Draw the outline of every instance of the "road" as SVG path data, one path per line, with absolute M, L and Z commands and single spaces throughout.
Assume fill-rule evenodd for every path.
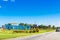
M 9 40 L 60 40 L 60 32 L 51 32 L 53 33 L 48 33 L 37 35 L 28 37 L 22 38 L 18 38 L 6 39 Z

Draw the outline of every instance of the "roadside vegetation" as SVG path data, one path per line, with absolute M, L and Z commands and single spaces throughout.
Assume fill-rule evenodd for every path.
M 7 30 L 3 29 L 5 30 L 1 29 L 0 30 L 0 40 L 10 38 L 22 37 L 34 35 L 41 34 L 47 32 L 54 32 L 55 28 L 54 24 L 53 26 L 49 25 L 47 26 L 43 25 L 39 25 L 37 26 L 36 24 L 32 25 L 30 23 L 31 29 L 29 30 Z M 26 23 L 25 25 L 27 25 Z M 22 24 L 23 26 L 23 23 Z

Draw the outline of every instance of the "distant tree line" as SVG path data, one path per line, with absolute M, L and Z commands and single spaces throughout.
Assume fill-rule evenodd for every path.
M 43 29 L 55 29 L 56 28 L 55 25 L 51 26 L 52 25 L 45 26 L 47 25 L 41 25 L 33 24 L 21 23 L 18 25 L 28 26 L 29 25 L 32 29 L 36 28 Z M 11 25 L 9 22 L 8 25 Z
M 18 25 L 24 25 L 25 26 L 29 25 L 31 28 L 35 28 L 44 29 L 56 29 L 55 25 L 51 26 L 52 25 L 45 26 L 47 25 L 43 25 L 31 24 L 27 24 L 21 23 Z

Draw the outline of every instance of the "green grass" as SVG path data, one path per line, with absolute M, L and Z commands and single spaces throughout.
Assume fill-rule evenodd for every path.
M 22 37 L 27 36 L 35 35 L 47 32 L 51 31 L 52 32 L 54 31 L 52 30 L 40 30 L 40 32 L 38 33 L 12 33 L 12 31 L 4 31 L 0 32 L 0 40 L 10 38 Z
M 31 35 L 33 34 L 26 33 L 28 34 L 24 33 L 20 33 L 10 34 L 1 34 L 0 32 L 0 39 L 12 38 L 21 37 Z
M 12 33 L 12 31 L 2 31 L 4 32 L 0 32 L 0 40 L 2 39 L 11 38 L 21 37 L 33 35 L 29 33 Z

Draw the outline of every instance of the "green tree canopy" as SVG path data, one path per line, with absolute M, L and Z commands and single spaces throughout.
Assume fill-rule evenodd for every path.
M 24 25 L 24 23 L 20 23 L 19 25 Z

